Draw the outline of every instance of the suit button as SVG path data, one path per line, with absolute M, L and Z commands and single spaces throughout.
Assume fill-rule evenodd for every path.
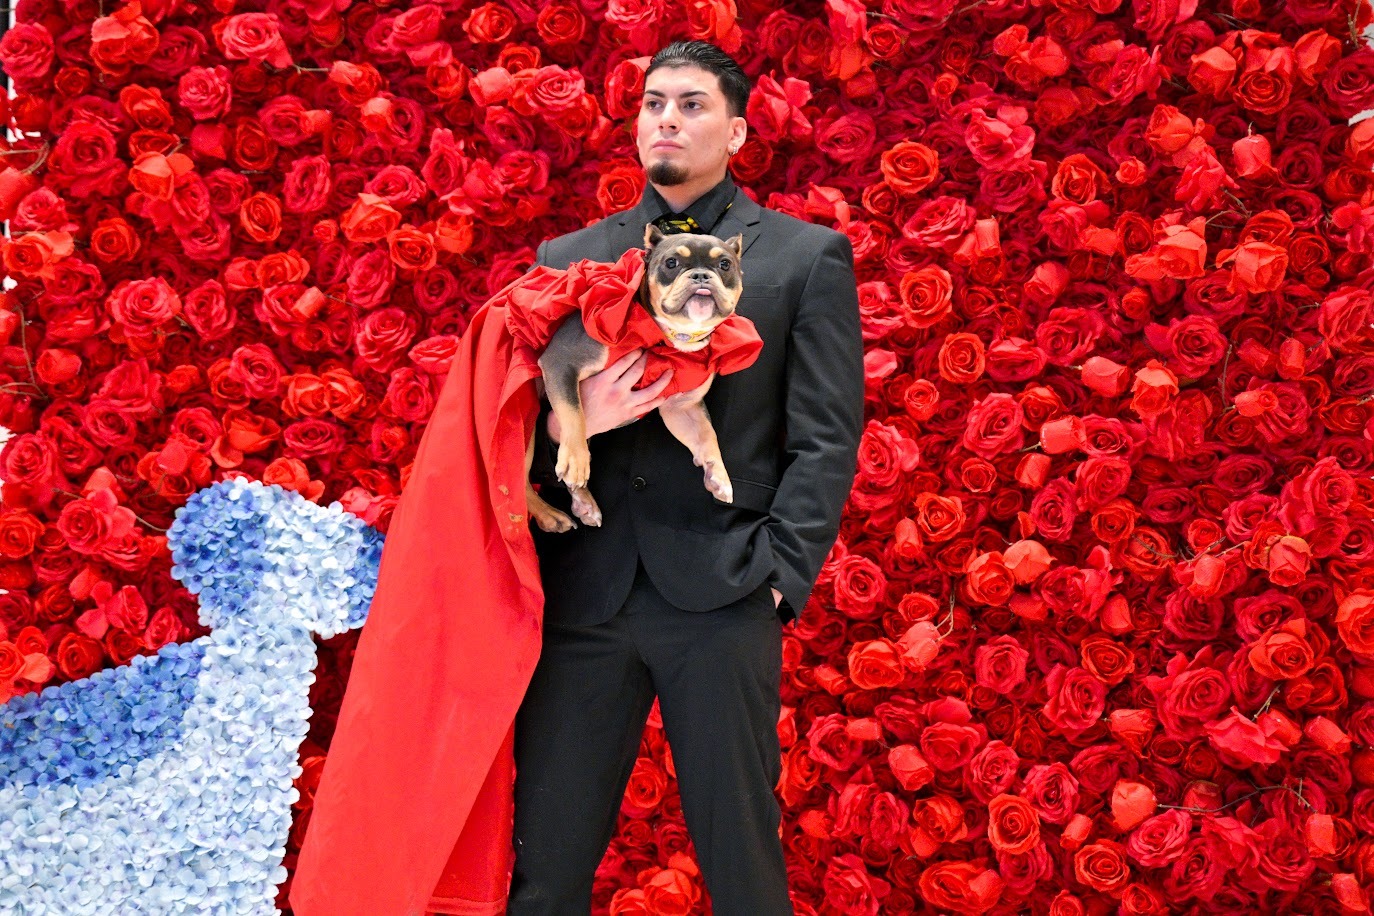
M 641 490 L 645 489 L 647 482 L 643 477 L 637 476 L 632 479 L 631 484 L 632 488 L 636 490 Z

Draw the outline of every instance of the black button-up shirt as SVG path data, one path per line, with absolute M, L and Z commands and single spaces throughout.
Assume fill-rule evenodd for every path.
M 689 205 L 684 213 L 675 213 L 652 184 L 646 184 L 643 199 L 648 205 L 652 214 L 651 219 L 657 219 L 665 215 L 670 215 L 676 217 L 689 216 L 693 218 L 705 233 L 712 233 L 735 196 L 738 188 L 728 172 L 723 180 Z

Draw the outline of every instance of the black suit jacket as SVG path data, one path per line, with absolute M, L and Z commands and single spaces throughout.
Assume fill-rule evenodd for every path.
M 653 411 L 631 424 L 592 437 L 590 489 L 603 511 L 603 524 L 552 535 L 533 529 L 546 597 L 545 618 L 551 622 L 590 625 L 611 619 L 629 594 L 638 557 L 658 590 L 678 608 L 705 612 L 739 600 L 768 582 L 783 594 L 779 615 L 791 620 L 806 603 L 822 564 L 837 536 L 841 513 L 853 481 L 863 420 L 863 352 L 852 249 L 845 235 L 759 206 L 741 190 L 713 233 L 722 238 L 743 234 L 743 292 L 737 311 L 752 320 L 765 345 L 755 363 L 743 371 L 717 377 L 705 399 L 733 487 L 734 504 L 719 503 L 704 488 L 702 471 Z M 637 207 L 539 245 L 536 264 L 562 269 L 581 259 L 613 263 L 629 248 L 642 246 L 646 223 L 660 215 L 651 187 Z M 567 511 L 571 500 L 553 476 L 551 457 L 556 451 L 545 435 L 546 403 L 538 425 L 533 478 L 550 504 Z

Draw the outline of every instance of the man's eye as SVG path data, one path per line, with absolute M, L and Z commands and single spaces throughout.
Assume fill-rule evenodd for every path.
M 665 268 L 672 270 L 677 268 L 678 262 L 676 258 L 670 257 L 665 260 L 664 264 Z

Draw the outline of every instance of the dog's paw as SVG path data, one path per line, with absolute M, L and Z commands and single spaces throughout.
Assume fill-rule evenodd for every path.
M 560 443 L 555 470 L 558 477 L 569 489 L 580 489 L 586 487 L 590 474 L 590 452 L 585 443 L 575 446 L 569 442 L 565 441 Z
M 706 489 L 719 501 L 726 503 L 733 503 L 733 490 L 731 482 L 722 465 L 715 461 L 706 461 L 704 465 L 705 471 L 704 480 Z
M 601 510 L 589 490 L 584 488 L 572 491 L 572 510 L 574 515 L 586 525 L 593 527 L 600 527 L 603 520 Z
M 531 508 L 531 515 L 540 529 L 546 533 L 565 533 L 577 527 L 577 523 L 565 513 L 551 506 L 546 506 L 541 509 Z

